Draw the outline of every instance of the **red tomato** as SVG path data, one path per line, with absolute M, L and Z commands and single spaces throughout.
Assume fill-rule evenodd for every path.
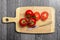
M 23 18 L 19 20 L 19 23 L 21 27 L 23 27 L 27 25 L 28 21 L 26 18 Z
M 33 18 L 36 19 L 37 22 L 40 18 L 40 13 L 39 12 L 35 12 L 33 15 Z
M 48 12 L 45 11 L 41 13 L 41 20 L 44 21 L 48 18 Z
M 34 28 L 36 23 L 36 20 L 32 18 L 27 22 L 29 22 L 28 25 L 29 28 Z
M 31 18 L 33 14 L 32 10 L 27 10 L 25 13 L 25 17 L 30 18 Z

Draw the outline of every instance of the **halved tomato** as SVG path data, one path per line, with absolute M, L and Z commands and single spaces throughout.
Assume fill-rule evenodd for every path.
M 28 27 L 30 28 L 34 28 L 36 23 L 36 20 L 32 18 L 28 21 Z
M 46 11 L 45 11 L 41 13 L 41 20 L 43 21 L 47 20 L 48 16 L 48 12 Z
M 36 21 L 40 20 L 40 13 L 39 12 L 35 12 L 32 17 L 32 18 L 36 19 Z
M 21 18 L 19 21 L 20 26 L 23 27 L 27 25 L 28 24 L 28 20 L 25 18 Z
M 27 10 L 25 13 L 25 17 L 27 18 L 31 18 L 33 15 L 33 14 L 32 10 Z

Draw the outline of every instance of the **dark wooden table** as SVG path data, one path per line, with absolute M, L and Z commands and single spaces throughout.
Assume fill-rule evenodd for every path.
M 0 0 L 0 40 L 60 40 L 60 0 Z M 18 7 L 22 7 L 20 6 L 24 7 L 22 6 L 51 6 L 55 8 L 56 9 L 55 13 L 56 11 L 55 16 L 56 20 L 55 18 L 56 24 L 55 22 L 56 26 L 55 24 L 56 29 L 55 27 L 55 33 L 49 34 L 27 34 L 17 33 L 15 30 L 15 23 L 3 24 L 1 20 L 2 17 L 6 16 L 11 17 L 15 17 L 15 9 Z

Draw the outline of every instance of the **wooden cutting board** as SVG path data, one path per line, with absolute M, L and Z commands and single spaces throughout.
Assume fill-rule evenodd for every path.
M 55 9 L 51 7 L 40 7 L 36 6 L 33 6 L 29 7 L 20 7 L 16 9 L 16 17 L 12 18 L 14 17 L 3 17 L 2 19 L 4 23 L 15 22 L 16 24 L 16 30 L 17 32 L 28 33 L 53 33 L 55 30 Z M 19 25 L 19 20 L 22 18 L 24 18 L 25 11 L 29 9 L 33 11 L 33 12 L 37 11 L 40 12 L 41 15 L 41 12 L 46 11 L 49 13 L 48 19 L 45 21 L 40 21 L 42 20 L 37 21 L 36 26 L 35 28 L 28 28 L 27 26 L 23 28 L 22 29 Z

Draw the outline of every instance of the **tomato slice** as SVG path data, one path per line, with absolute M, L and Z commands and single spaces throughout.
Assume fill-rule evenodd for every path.
M 21 18 L 19 21 L 19 25 L 22 27 L 26 26 L 28 22 L 29 21 L 25 18 Z
M 31 18 L 33 14 L 32 10 L 27 10 L 25 13 L 25 17 L 27 18 Z
M 39 12 L 35 12 L 33 15 L 33 18 L 36 19 L 37 22 L 40 18 L 40 13 Z
M 29 22 L 28 25 L 29 28 L 34 28 L 36 23 L 36 20 L 32 18 L 27 22 Z
M 41 13 L 41 20 L 43 21 L 47 20 L 48 16 L 48 12 L 46 11 L 45 11 Z

